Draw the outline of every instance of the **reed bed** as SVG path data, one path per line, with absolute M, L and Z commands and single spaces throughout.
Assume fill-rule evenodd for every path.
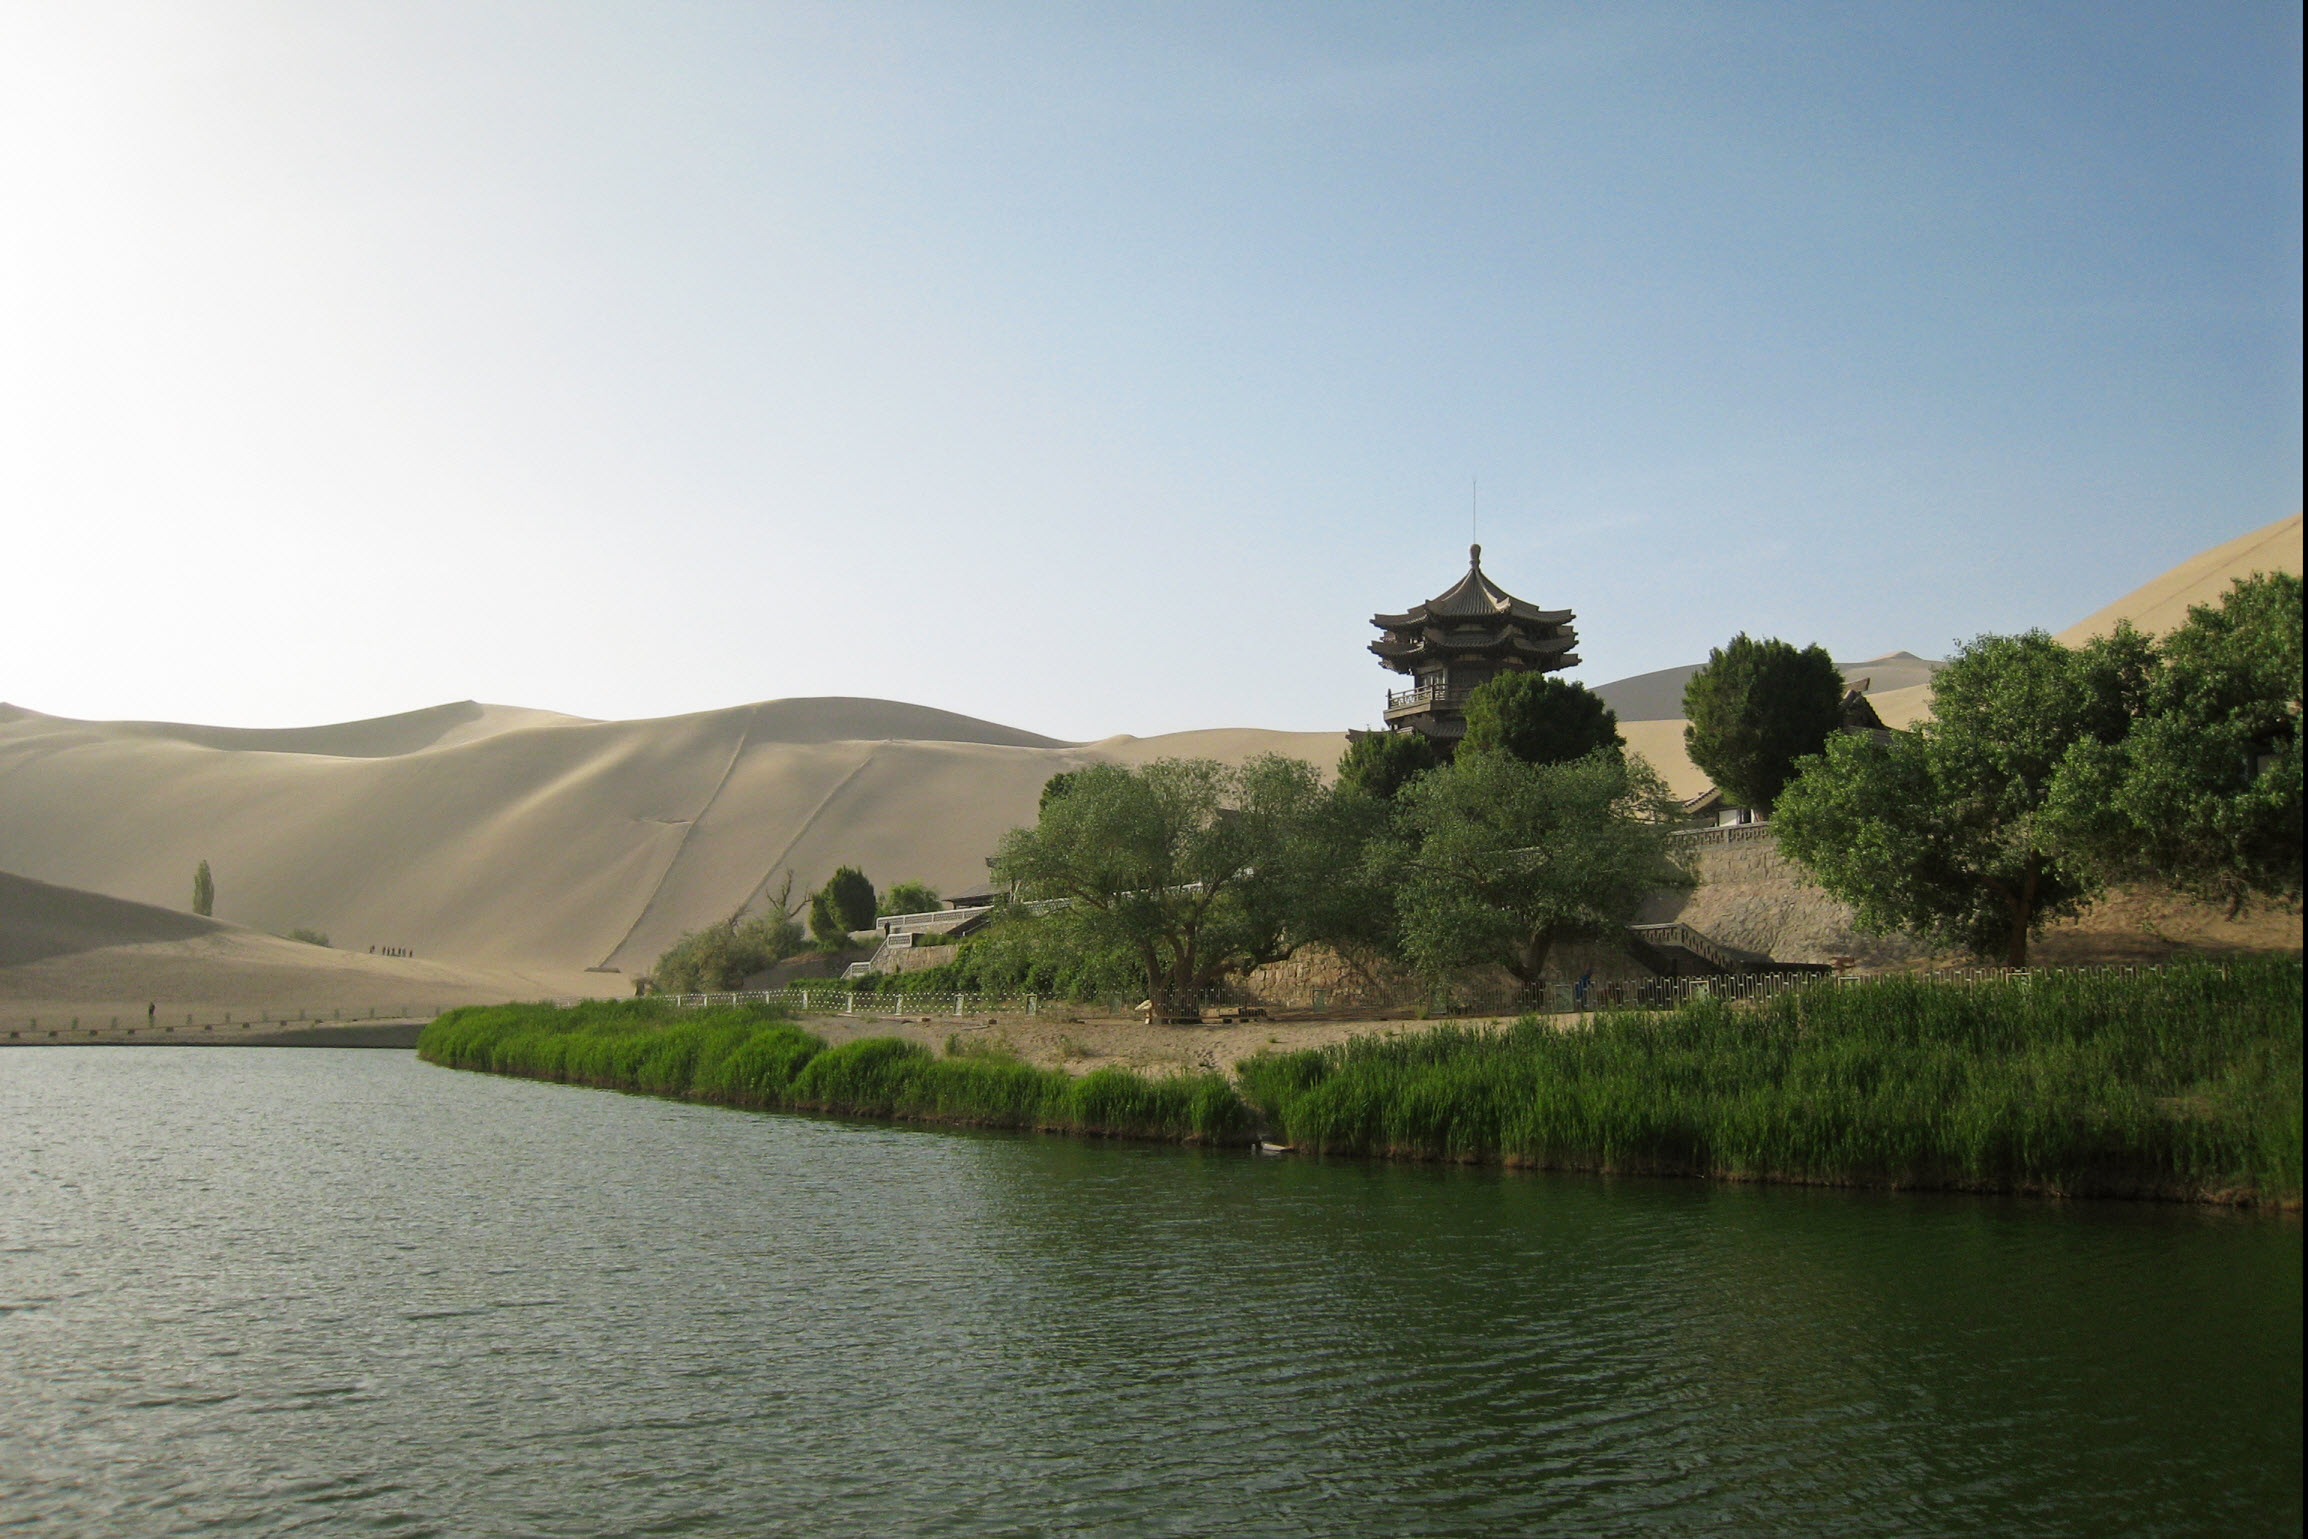
M 861 1039 L 830 1048 L 772 1007 L 755 1004 L 681 1010 L 645 999 L 575 1005 L 522 1004 L 452 1010 L 427 1026 L 419 1037 L 418 1056 L 440 1065 L 752 1108 L 800 1110 L 899 1120 L 1189 1142 L 1243 1142 L 1249 1137 L 1249 1112 L 1222 1076 L 1211 1074 L 1152 1079 L 1120 1069 L 1104 1069 L 1079 1078 L 984 1052 L 941 1058 L 915 1043 L 892 1038 Z
M 1570 1031 L 1531 1017 L 1501 1031 L 1445 1027 L 1243 1060 L 1235 1084 L 1213 1073 L 1157 1079 L 1109 1068 L 1079 1078 L 960 1044 L 945 1056 L 892 1037 L 829 1046 L 766 1004 L 677 1009 L 654 1000 L 468 1008 L 426 1026 L 418 1054 L 437 1064 L 739 1106 L 1179 1142 L 1246 1143 L 1262 1136 L 1310 1153 L 1876 1186 L 2158 1197 L 2299 1206 L 2302 1162 L 2302 966 L 2297 959 L 2257 959 L 2132 975 L 2048 974 L 1961 985 L 1910 977 L 1806 988 L 1747 1005 L 1700 999 L 1670 1012 L 1612 1012 Z
M 2299 1204 L 2302 1160 L 2302 966 L 2296 958 L 2182 965 L 2148 975 L 2048 974 L 1960 986 L 1909 977 L 1802 989 L 1745 1007 L 1698 1000 L 1672 1012 L 1611 1015 L 1569 1032 L 1529 1019 L 1499 1031 L 1441 1028 L 1407 1036 L 1358 1038 L 1327 1050 L 1257 1056 L 1239 1065 L 1241 1092 L 1273 1135 L 1310 1152 L 1792 1181 Z

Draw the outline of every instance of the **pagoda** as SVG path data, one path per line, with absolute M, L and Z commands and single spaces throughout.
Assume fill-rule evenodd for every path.
M 1572 610 L 1545 610 L 1510 595 L 1490 580 L 1480 568 L 1481 545 L 1470 546 L 1470 570 L 1452 588 L 1403 614 L 1377 614 L 1371 621 L 1384 634 L 1369 647 L 1389 669 L 1412 677 L 1413 687 L 1389 693 L 1384 720 L 1392 731 L 1415 731 L 1450 747 L 1465 733 L 1464 704 L 1472 690 L 1502 673 L 1525 671 L 1546 673 L 1577 665 Z

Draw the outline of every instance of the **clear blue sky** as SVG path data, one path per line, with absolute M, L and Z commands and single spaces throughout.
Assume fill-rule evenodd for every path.
M 2282 4 L 1142 5 L 224 4 L 24 0 L 0 12 L 0 509 L 6 525 L 0 697 L 58 714 L 282 724 L 362 716 L 468 696 L 604 716 L 658 715 L 786 695 L 865 694 L 917 700 L 1069 738 L 1235 724 L 1318 730 L 1372 723 L 1388 679 L 1364 650 L 1368 614 L 1429 597 L 1464 569 L 1470 478 L 1480 477 L 1486 568 L 1522 597 L 1578 610 L 1590 682 L 1691 660 L 1741 628 L 1864 656 L 2000 629 L 2065 625 L 2190 553 L 2298 510 L 2302 491 L 2301 8 Z

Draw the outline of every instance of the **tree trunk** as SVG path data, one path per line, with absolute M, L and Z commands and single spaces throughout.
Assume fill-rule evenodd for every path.
M 1546 965 L 1556 940 L 1555 929 L 1550 926 L 1534 932 L 1520 949 L 1518 955 L 1507 963 L 1508 970 L 1524 985 L 1536 987 L 1544 980 Z
M 2013 923 L 2007 941 L 2006 965 L 2016 969 L 2028 966 L 2029 940 L 2033 907 L 2041 866 L 2039 856 L 2031 854 L 2027 859 L 2020 891 L 2008 901 Z

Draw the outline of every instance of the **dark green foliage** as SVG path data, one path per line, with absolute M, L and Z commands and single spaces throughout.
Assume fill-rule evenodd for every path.
M 284 938 L 328 949 L 331 945 L 330 937 L 324 932 L 302 927 L 296 927 L 287 932 Z
M 1042 939 L 1082 957 L 1132 955 L 1157 1016 L 1189 1014 L 1200 991 L 1224 974 L 1284 954 L 1291 898 L 1304 889 L 1305 874 L 1293 866 L 1298 830 L 1324 795 L 1313 766 L 1269 754 L 1236 769 L 1207 760 L 1161 760 L 1137 770 L 1102 763 L 1071 772 L 1064 792 L 1048 800 L 1035 828 L 1010 830 L 998 848 L 993 873 L 1029 900 L 1064 900 L 1063 906 L 1040 919 Z
M 1413 781 L 1397 800 L 1402 873 L 1396 897 L 1404 956 L 1427 974 L 1440 975 L 1468 965 L 1496 963 L 1528 984 L 1541 980 L 1550 951 L 1556 943 L 1611 936 L 1631 920 L 1647 893 L 1689 880 L 1666 854 L 1675 803 L 1643 760 L 1603 749 L 1570 764 L 1531 764 L 1501 752 L 1462 749 L 1450 765 Z
M 215 887 L 209 864 L 204 857 L 197 865 L 192 884 L 192 912 L 203 917 L 213 916 L 215 893 Z
M 1240 1087 L 1273 1135 L 1314 1152 L 1890 1185 L 2297 1201 L 2301 1188 L 2302 969 L 2297 959 L 2186 965 L 2153 976 L 2053 975 L 1967 987 L 1905 978 L 1799 989 L 1748 1009 L 1702 1000 L 1673 1013 L 1604 1016 L 1590 1029 L 1563 1031 L 1529 1018 L 1504 1033 L 1441 1028 L 1411 1037 L 1363 1037 L 1324 1051 L 1258 1056 L 1239 1065 Z
M 1247 1111 L 1217 1074 L 1150 1080 L 1123 1070 L 1105 1069 L 1080 1079 L 990 1055 L 937 1058 L 915 1043 L 890 1038 L 862 1039 L 831 1048 L 764 1006 L 683 1011 L 646 999 L 574 1006 L 512 1005 L 455 1010 L 427 1025 L 419 1040 L 419 1056 L 437 1064 L 747 1107 L 797 1109 L 905 1120 L 1194 1142 L 1242 1142 L 1247 1136 Z
M 850 931 L 831 895 L 822 890 L 812 895 L 808 906 L 811 943 L 821 952 L 838 952 L 852 945 Z
M 845 932 L 862 931 L 873 927 L 877 909 L 875 889 L 863 873 L 854 867 L 842 866 L 837 869 L 820 890 L 819 896 L 825 900 L 829 913 Z
M 657 960 L 652 975 L 659 988 L 674 993 L 734 991 L 743 987 L 748 979 L 796 952 L 802 943 L 799 925 L 781 911 L 741 922 L 729 921 L 684 935 Z
M 1040 793 L 1038 804 L 1038 813 L 1047 813 L 1052 805 L 1066 796 L 1073 787 L 1078 771 L 1063 771 L 1051 776 L 1045 783 Z
M 1391 799 L 1412 778 L 1443 763 L 1445 758 L 1430 739 L 1419 733 L 1387 731 L 1367 734 L 1353 739 L 1339 762 L 1337 784 L 1341 791 L 1357 793 L 1382 801 Z
M 1794 774 L 1799 760 L 1822 753 L 1830 737 L 1838 731 L 1846 680 L 1826 650 L 1814 644 L 1801 650 L 1779 639 L 1752 640 L 1742 632 L 1726 646 L 1712 650 L 1707 663 L 1687 682 L 1684 693 L 1685 741 L 1691 759 L 1734 804 L 1768 812 Z
M 2303 783 L 2300 731 L 2302 676 L 2302 582 L 2298 576 L 2278 573 L 2238 580 L 2218 605 L 2191 608 L 2189 621 L 2164 642 L 2140 718 L 2120 743 L 2087 738 L 2068 749 L 2049 801 L 2054 834 L 2112 880 L 2154 878 L 2237 911 L 2253 896 L 2295 901 L 2302 891 Z
M 1840 733 L 1783 793 L 1773 812 L 1780 844 L 1825 890 L 1853 907 L 1861 927 L 1878 932 L 1899 930 L 2023 966 L 2030 936 L 2053 918 L 2073 913 L 2098 890 L 2094 873 L 2066 847 L 2046 811 L 2056 773 L 2076 743 L 2120 743 L 2142 706 L 2154 658 L 2146 640 L 2127 627 L 2081 650 L 2067 649 L 2039 630 L 2019 636 L 1983 636 L 1961 649 L 1933 681 L 1933 718 L 1885 743 Z
M 1531 764 L 1569 763 L 1602 751 L 1616 752 L 1622 748 L 1615 713 L 1585 686 L 1544 674 L 1522 671 L 1505 673 L 1477 687 L 1465 704 L 1466 731 L 1460 750 L 1499 751 Z
M 904 881 L 895 884 L 879 898 L 876 912 L 882 916 L 928 913 L 939 910 L 942 901 L 937 891 L 918 881 Z

